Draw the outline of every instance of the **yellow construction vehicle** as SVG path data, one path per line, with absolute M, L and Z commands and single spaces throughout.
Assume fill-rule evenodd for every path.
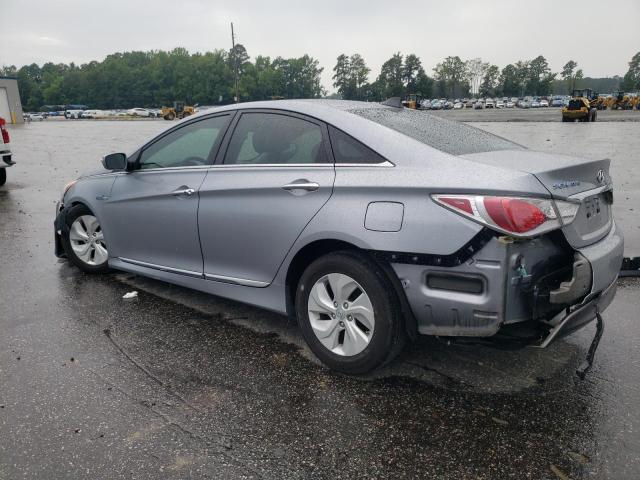
M 420 109 L 421 107 L 421 102 L 422 98 L 419 95 L 415 94 L 408 94 L 402 102 L 402 105 L 407 108 L 412 109 Z
M 185 106 L 184 102 L 174 101 L 173 103 L 173 107 L 162 107 L 162 117 L 166 120 L 182 119 L 195 113 L 195 106 Z
M 598 95 L 596 99 L 595 105 L 598 111 L 599 110 L 606 110 L 608 107 L 608 99 L 606 96 Z
M 614 91 L 611 99 L 611 103 L 610 108 L 613 110 L 621 109 L 624 110 L 629 110 L 633 108 L 632 101 L 631 103 L 630 97 L 621 91 Z
M 585 122 L 595 122 L 597 118 L 597 112 L 598 94 L 589 89 L 577 89 L 572 92 L 572 97 L 570 100 L 568 105 L 562 108 L 562 122 L 568 122 L 578 121 Z

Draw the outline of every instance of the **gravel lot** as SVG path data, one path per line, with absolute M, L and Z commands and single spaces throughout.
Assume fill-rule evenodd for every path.
M 619 282 L 619 295 L 605 315 L 606 329 L 593 370 L 583 382 L 572 373 L 585 354 L 595 329 L 591 326 L 545 350 L 504 351 L 477 345 L 449 345 L 428 337 L 411 346 L 394 365 L 365 378 L 349 378 L 327 371 L 310 356 L 295 326 L 285 318 L 235 303 L 127 274 L 88 277 L 53 256 L 53 209 L 64 183 L 96 165 L 104 152 L 128 149 L 168 125 L 162 121 L 48 121 L 10 128 L 17 165 L 9 170 L 8 184 L 0 190 L 0 425 L 0 479 L 29 478 L 439 478 L 575 478 L 636 478 L 640 476 L 640 367 L 638 309 L 640 282 L 630 279 Z M 617 188 L 615 213 L 633 244 L 638 247 L 631 208 L 640 207 L 635 162 L 640 140 L 640 123 L 597 123 L 588 125 L 539 123 L 482 123 L 477 125 L 534 148 L 612 159 Z M 121 297 L 133 289 L 141 294 L 128 302 Z

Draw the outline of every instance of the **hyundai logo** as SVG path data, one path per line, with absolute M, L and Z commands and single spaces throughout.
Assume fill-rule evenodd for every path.
M 598 182 L 598 183 L 603 184 L 605 181 L 605 175 L 603 170 L 601 168 L 597 173 L 596 178 Z

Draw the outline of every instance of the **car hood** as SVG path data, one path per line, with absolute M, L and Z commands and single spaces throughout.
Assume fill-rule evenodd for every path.
M 474 162 L 510 170 L 529 173 L 536 177 L 552 195 L 555 198 L 561 199 L 612 183 L 609 173 L 610 159 L 588 160 L 577 157 L 526 150 L 505 150 L 498 151 L 469 154 L 460 156 Z

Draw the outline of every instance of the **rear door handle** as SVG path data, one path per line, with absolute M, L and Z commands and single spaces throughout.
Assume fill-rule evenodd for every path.
M 177 196 L 191 196 L 196 192 L 195 189 L 186 186 L 182 186 L 172 192 L 172 195 Z
M 316 191 L 320 188 L 319 184 L 315 182 L 311 182 L 305 179 L 297 180 L 291 183 L 282 186 L 282 189 L 289 191 L 298 190 L 304 190 L 310 192 Z

